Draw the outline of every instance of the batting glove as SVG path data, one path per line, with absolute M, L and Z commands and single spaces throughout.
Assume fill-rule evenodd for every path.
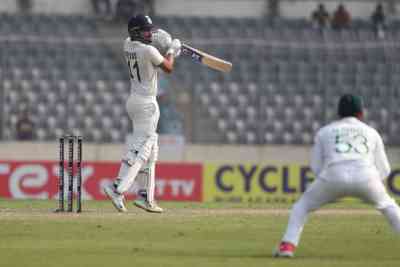
M 178 39 L 173 39 L 173 40 L 170 47 L 167 52 L 167 54 L 172 54 L 175 58 L 179 56 L 181 52 L 181 41 Z

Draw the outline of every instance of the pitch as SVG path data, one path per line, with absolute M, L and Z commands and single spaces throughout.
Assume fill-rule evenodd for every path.
M 305 229 L 304 237 L 294 259 L 279 259 L 271 257 L 273 249 L 279 241 L 287 222 L 288 206 L 229 204 L 159 203 L 168 210 L 162 214 L 150 214 L 136 208 L 129 203 L 129 213 L 121 214 L 114 211 L 109 202 L 84 202 L 83 214 L 55 214 L 51 212 L 55 205 L 55 201 L 14 201 L 0 199 L 0 266 L 41 266 L 130 266 L 169 266 L 173 267 L 218 266 L 309 266 L 398 266 L 400 256 L 397 251 L 400 246 L 400 238 L 393 233 L 384 219 L 377 212 L 362 205 L 358 205 L 350 210 L 337 205 L 312 215 Z

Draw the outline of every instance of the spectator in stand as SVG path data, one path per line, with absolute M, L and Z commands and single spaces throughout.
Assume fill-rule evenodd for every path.
M 325 7 L 323 4 L 319 4 L 317 9 L 312 12 L 311 18 L 314 27 L 319 29 L 322 30 L 328 27 L 329 25 L 330 20 L 330 16 Z
M 32 0 L 17 0 L 17 5 L 21 13 L 28 13 L 32 10 L 33 6 Z
M 155 0 L 142 0 L 143 3 L 144 1 L 144 12 L 149 15 L 152 16 L 156 15 L 155 14 L 155 9 L 154 4 L 155 6 Z
M 351 17 L 350 13 L 348 12 L 343 4 L 340 4 L 337 9 L 334 13 L 332 21 L 332 28 L 339 30 L 347 29 L 350 27 Z
M 280 14 L 280 0 L 268 0 L 267 3 L 267 15 L 272 19 L 279 18 Z
M 16 126 L 16 134 L 17 140 L 25 141 L 32 140 L 33 140 L 34 134 L 34 125 L 33 121 L 30 117 L 29 112 L 27 108 L 23 108 L 17 121 Z
M 371 19 L 376 33 L 378 38 L 384 38 L 385 34 L 384 30 L 386 26 L 386 17 L 384 13 L 382 4 L 377 4 L 375 11 L 372 14 Z
M 119 21 L 124 22 L 128 20 L 132 15 L 132 14 L 136 14 L 140 13 L 145 14 L 145 8 L 144 1 L 138 0 L 118 0 L 116 6 L 116 20 Z
M 91 0 L 95 15 L 101 18 L 108 20 L 112 18 L 112 12 L 111 1 L 109 0 Z

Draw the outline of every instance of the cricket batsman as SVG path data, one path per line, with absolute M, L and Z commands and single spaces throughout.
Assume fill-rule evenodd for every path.
M 156 131 L 160 113 L 158 104 L 156 99 L 157 93 L 157 69 L 161 69 L 166 73 L 171 73 L 174 68 L 174 59 L 179 56 L 181 49 L 181 42 L 177 39 L 171 40 L 169 35 L 165 32 L 161 31 L 155 32 L 151 17 L 142 15 L 137 15 L 130 18 L 128 24 L 128 29 L 129 37 L 125 40 L 124 47 L 124 52 L 130 77 L 131 85 L 131 93 L 126 103 L 126 109 L 133 124 L 133 135 L 132 140 L 128 145 L 127 153 L 123 157 L 118 175 L 113 184 L 103 187 L 105 193 L 110 199 L 117 210 L 124 213 L 127 210 L 124 203 L 124 195 L 131 187 L 138 176 L 143 176 L 141 180 L 147 181 L 146 192 L 141 194 L 144 197 L 134 201 L 135 205 L 147 211 L 160 213 L 164 210 L 157 205 L 154 198 L 155 184 L 155 166 L 158 154 L 158 135 Z M 164 57 L 152 42 L 155 38 L 158 47 L 167 47 Z
M 375 206 L 387 219 L 395 231 L 400 234 L 400 209 L 394 199 L 389 196 L 384 185 L 384 180 L 390 173 L 390 166 L 384 149 L 384 145 L 381 137 L 376 130 L 361 121 L 363 114 L 363 107 L 361 98 L 347 93 L 340 98 L 338 106 L 338 114 L 340 119 L 329 124 L 318 131 L 315 137 L 311 160 L 311 168 L 317 178 L 293 206 L 286 231 L 278 248 L 273 255 L 277 257 L 293 257 L 295 249 L 298 246 L 301 234 L 309 213 L 328 203 L 332 202 L 340 198 L 349 196 L 358 198 Z

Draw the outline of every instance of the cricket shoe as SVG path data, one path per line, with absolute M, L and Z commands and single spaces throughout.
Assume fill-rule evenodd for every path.
M 294 256 L 294 253 L 296 246 L 288 242 L 281 242 L 279 246 L 275 252 L 273 254 L 274 257 L 277 257 L 290 258 Z
M 158 213 L 162 213 L 163 211 L 164 210 L 155 203 L 156 202 L 151 202 L 151 203 L 144 199 L 138 199 L 134 201 L 134 205 L 149 212 Z
M 124 203 L 124 196 L 116 191 L 116 189 L 114 185 L 107 185 L 109 186 L 104 186 L 103 189 L 104 192 L 112 202 L 112 203 L 116 209 L 120 212 L 126 212 L 127 210 Z

